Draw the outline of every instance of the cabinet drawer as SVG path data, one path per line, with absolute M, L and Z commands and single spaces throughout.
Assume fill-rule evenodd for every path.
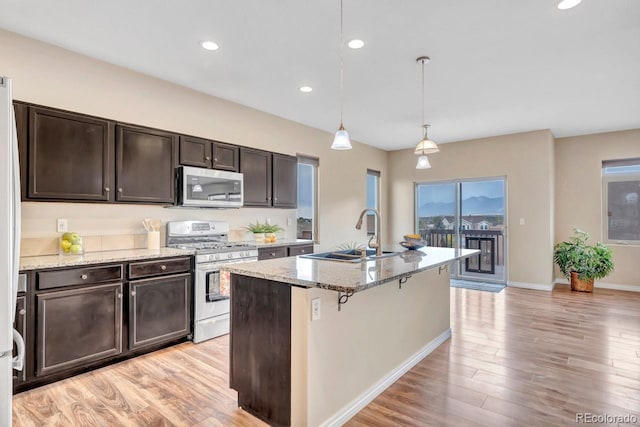
M 39 272 L 37 274 L 37 289 L 41 290 L 81 284 L 95 284 L 109 282 L 117 282 L 123 280 L 123 265 L 114 265 L 112 266 L 88 267 L 70 269 Z
M 258 260 L 263 260 L 279 258 L 286 257 L 287 255 L 287 247 L 276 247 L 274 248 L 259 248 L 258 253 Z
M 310 254 L 314 252 L 314 247 L 311 243 L 310 245 L 301 245 L 291 246 L 288 248 L 289 252 L 289 256 L 297 256 L 301 255 Z
M 134 279 L 167 274 L 171 274 L 185 272 L 189 272 L 191 268 L 191 261 L 189 257 L 181 258 L 167 259 L 130 263 L 129 266 L 129 278 Z

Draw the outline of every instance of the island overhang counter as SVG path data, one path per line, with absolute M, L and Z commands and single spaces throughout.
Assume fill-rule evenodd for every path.
M 475 250 L 428 247 L 390 257 L 351 263 L 295 257 L 231 265 L 223 268 L 231 274 L 231 303 L 230 386 L 238 392 L 238 403 L 242 408 L 272 425 L 281 426 L 341 425 L 397 379 L 450 337 L 449 301 L 449 263 L 479 253 Z

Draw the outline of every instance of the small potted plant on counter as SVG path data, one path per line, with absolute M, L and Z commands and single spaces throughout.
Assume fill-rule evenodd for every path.
M 255 238 L 256 244 L 261 244 L 265 243 L 265 236 L 267 224 L 261 224 L 259 221 L 254 224 L 250 223 L 245 229 L 253 233 Z
M 276 243 L 277 239 L 275 233 L 285 230 L 283 228 L 277 225 L 273 224 L 266 224 L 264 225 L 265 229 L 265 238 L 264 243 Z
M 612 272 L 614 267 L 612 250 L 600 242 L 593 246 L 587 245 L 589 234 L 581 230 L 575 229 L 574 234 L 569 240 L 556 244 L 554 251 L 554 261 L 559 267 L 562 273 L 570 282 L 572 291 L 593 292 L 594 280 L 604 278 Z

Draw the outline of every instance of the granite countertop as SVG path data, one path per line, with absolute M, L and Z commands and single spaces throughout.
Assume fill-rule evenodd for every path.
M 20 257 L 20 271 L 74 266 L 106 263 L 113 262 L 182 256 L 189 256 L 194 254 L 194 251 L 181 249 L 167 248 L 161 248 L 156 250 L 140 249 L 120 250 L 96 252 L 91 252 L 80 255 L 56 255 Z
M 291 246 L 298 245 L 305 245 L 314 244 L 314 240 L 296 239 L 280 239 L 275 243 L 265 243 L 257 244 L 258 248 L 273 247 Z
M 308 288 L 316 287 L 341 292 L 358 292 L 423 271 L 447 264 L 452 261 L 479 253 L 478 250 L 427 247 L 412 251 L 402 251 L 397 255 L 379 259 L 353 263 L 307 258 L 303 256 L 282 258 L 255 262 L 225 265 L 222 269 L 231 273 L 281 282 Z

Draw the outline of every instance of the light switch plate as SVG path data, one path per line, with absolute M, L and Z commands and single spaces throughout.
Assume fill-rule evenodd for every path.
M 520 218 L 519 220 L 519 224 L 521 225 L 525 225 L 525 218 Z
M 321 299 L 319 298 L 314 298 L 311 302 L 311 320 L 313 321 L 322 319 L 321 318 Z
M 60 218 L 58 219 L 57 220 L 57 228 L 56 228 L 58 233 L 64 233 L 68 231 L 68 221 L 69 220 Z

